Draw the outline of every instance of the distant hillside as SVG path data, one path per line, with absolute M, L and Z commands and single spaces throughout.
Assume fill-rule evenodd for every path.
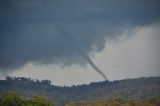
M 139 98 L 146 98 L 152 96 L 160 96 L 160 77 L 139 78 L 134 79 L 130 79 L 111 81 L 107 81 L 90 83 L 89 85 L 81 85 L 69 87 L 63 87 L 51 85 L 51 82 L 48 80 L 43 80 L 41 81 L 37 80 L 33 80 L 29 78 L 19 77 L 7 77 L 6 80 L 0 80 L 0 94 L 2 94 L 6 92 L 14 92 L 18 94 L 29 98 L 36 95 L 39 95 L 47 97 L 51 100 L 58 105 L 61 105 L 65 103 L 72 102 L 90 101 L 120 96 L 126 99 Z

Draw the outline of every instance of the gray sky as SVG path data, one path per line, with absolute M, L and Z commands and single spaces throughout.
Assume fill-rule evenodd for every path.
M 40 0 L 39 1 L 35 0 L 7 0 L 9 1 L 2 0 L 0 4 L 0 36 L 0 78 L 3 79 L 6 75 L 30 77 L 40 79 L 48 79 L 57 85 L 69 85 L 87 83 L 94 81 L 102 81 L 103 79 L 90 65 L 89 61 L 85 58 L 89 56 L 94 63 L 103 71 L 109 80 L 139 77 L 144 76 L 160 76 L 160 57 L 159 59 L 160 49 L 159 43 L 160 37 L 160 23 L 159 25 L 160 17 L 159 12 L 160 8 L 158 0 L 121 0 L 112 1 L 108 0 L 83 0 L 79 1 L 73 0 L 64 1 Z

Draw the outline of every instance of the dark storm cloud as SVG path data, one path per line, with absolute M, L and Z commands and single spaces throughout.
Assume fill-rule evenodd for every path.
M 114 35 L 115 32 L 121 32 L 126 26 L 130 28 L 138 26 L 144 26 L 149 25 L 155 23 L 159 23 L 160 16 L 159 12 L 160 8 L 159 4 L 160 4 L 159 0 L 60 0 L 62 1 L 56 0 L 1 0 L 0 3 L 0 69 L 2 70 L 18 68 L 29 62 L 33 62 L 46 64 L 55 63 L 60 63 L 65 65 L 76 64 L 85 64 L 85 60 L 81 58 L 81 54 L 74 45 L 73 47 L 74 43 L 69 41 L 65 37 L 65 33 L 62 33 L 57 30 L 56 25 L 60 26 L 60 28 L 65 29 L 66 33 L 71 35 L 74 39 L 78 39 L 78 42 L 83 45 L 83 52 L 87 55 L 94 50 L 99 51 L 103 50 L 105 42 L 109 39 L 118 37 L 118 35 Z

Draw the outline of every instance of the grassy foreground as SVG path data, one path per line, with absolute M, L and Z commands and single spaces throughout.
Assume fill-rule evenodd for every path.
M 93 102 L 87 102 L 71 103 L 64 105 L 67 106 L 160 106 L 160 97 L 152 97 L 145 99 L 136 99 L 124 100 L 123 98 L 119 97 L 111 99 L 109 99 L 101 100 Z
M 63 105 L 66 106 L 160 106 L 160 97 L 156 96 L 158 97 L 151 97 L 144 99 L 134 99 L 126 100 L 121 97 L 114 98 L 110 99 L 99 100 L 97 101 L 87 102 L 83 102 L 67 103 Z M 14 93 L 7 93 L 5 94 L 0 96 L 0 106 L 55 106 L 52 102 L 47 99 L 48 98 L 38 96 L 34 96 L 31 98 L 26 98 L 19 96 Z

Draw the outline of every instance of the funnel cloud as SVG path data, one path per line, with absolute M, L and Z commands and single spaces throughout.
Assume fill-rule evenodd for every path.
M 84 59 L 85 60 L 87 61 L 94 70 L 104 78 L 104 80 L 107 80 L 107 78 L 105 74 L 95 65 L 88 55 L 89 54 L 85 54 L 85 51 L 83 50 L 85 50 L 83 45 L 76 39 L 70 35 L 69 36 L 66 32 L 65 34 L 65 31 L 60 28 L 60 27 L 56 25 L 55 27 L 57 28 L 57 29 L 61 34 L 65 39 L 66 37 L 66 41 L 67 39 L 77 50 Z

